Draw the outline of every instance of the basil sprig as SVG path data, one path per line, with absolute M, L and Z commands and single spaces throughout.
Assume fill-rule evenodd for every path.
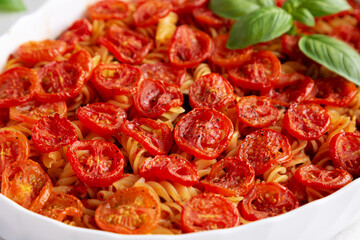
M 323 16 L 350 9 L 351 8 L 346 0 L 289 0 L 284 3 L 282 8 L 276 7 L 273 0 L 210 0 L 209 7 L 214 13 L 224 17 L 237 20 L 231 29 L 227 46 L 230 49 L 240 49 L 262 42 L 268 41 L 278 37 L 286 33 L 292 33 L 295 28 L 292 21 L 295 20 L 309 26 L 315 26 L 315 17 Z M 299 48 L 305 55 L 336 73 L 344 77 L 360 86 L 360 56 L 358 52 L 343 42 L 327 36 L 318 34 L 300 37 Z
M 26 9 L 26 8 L 22 0 L 0 0 L 0 11 L 22 11 Z

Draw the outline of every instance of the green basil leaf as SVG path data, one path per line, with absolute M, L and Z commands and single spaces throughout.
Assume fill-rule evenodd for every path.
M 282 6 L 283 9 L 290 13 L 294 11 L 295 9 L 299 8 L 301 4 L 304 0 L 287 0 Z
M 351 9 L 351 7 L 347 2 L 346 0 L 303 0 L 303 2 L 301 5 L 302 8 L 306 8 L 307 9 L 311 12 L 314 17 L 318 17 L 333 14 L 342 11 L 346 10 Z
M 315 26 L 315 19 L 314 17 L 308 9 L 304 8 L 300 8 L 293 12 L 292 11 L 292 15 L 294 19 L 295 20 L 304 24 L 311 27 Z
M 227 47 L 231 49 L 239 49 L 244 48 L 257 43 L 262 42 L 268 41 L 280 36 L 285 33 L 291 29 L 293 20 L 291 15 L 284 10 L 280 8 L 276 7 L 263 7 L 240 18 L 233 26 L 230 32 L 230 35 L 227 43 Z
M 0 0 L 0 10 L 5 11 L 22 11 L 26 9 L 26 8 L 22 0 Z
M 268 7 L 275 6 L 275 1 L 273 0 L 254 0 L 254 2 L 256 2 L 262 7 Z
M 302 37 L 299 42 L 299 46 L 302 52 L 307 56 L 313 60 L 321 64 L 330 70 L 349 80 L 358 85 L 360 85 L 360 55 L 351 47 L 344 42 L 324 35 L 317 34 L 315 35 L 310 35 Z

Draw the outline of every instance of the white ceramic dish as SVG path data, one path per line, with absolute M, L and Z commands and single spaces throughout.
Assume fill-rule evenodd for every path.
M 230 229 L 174 236 L 158 235 L 143 235 L 133 236 L 116 234 L 100 231 L 72 227 L 34 213 L 23 208 L 0 194 L 0 237 L 9 240 L 50 240 L 68 240 L 72 239 L 81 240 L 105 239 L 110 240 L 114 239 L 123 240 L 127 239 L 136 240 L 176 240 L 180 239 L 193 240 L 203 239 L 212 240 L 225 239 L 229 240 L 236 239 L 283 240 L 294 239 L 329 239 L 337 233 L 360 218 L 360 178 L 330 196 L 308 204 L 293 211 L 283 215 L 267 219 Z M 94 0 L 48 0 L 39 10 L 32 14 L 24 17 L 17 21 L 9 31 L 0 37 L 0 69 L 3 69 L 8 56 L 22 43 L 31 40 L 41 40 L 47 38 L 54 38 L 75 20 L 81 16 L 85 10 Z

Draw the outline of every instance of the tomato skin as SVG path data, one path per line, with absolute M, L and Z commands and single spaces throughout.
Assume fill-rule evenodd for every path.
M 232 137 L 234 129 L 232 122 L 222 113 L 210 108 L 196 108 L 191 111 L 182 117 L 180 121 L 176 125 L 174 131 L 174 137 L 176 143 L 180 149 L 195 156 L 196 157 L 209 160 L 216 158 L 226 149 Z
M 205 107 L 212 108 L 219 110 L 224 107 L 231 102 L 235 100 L 235 96 L 233 88 L 231 84 L 223 77 L 219 74 L 215 73 L 211 73 L 206 75 L 202 76 L 195 80 L 194 84 L 191 85 L 189 91 L 189 96 L 190 106 L 193 108 Z
M 116 25 L 112 25 L 108 30 L 105 35 L 106 36 L 98 38 L 98 43 L 104 46 L 114 55 L 116 59 L 123 63 L 132 64 L 140 64 L 143 60 L 149 51 L 153 48 L 154 44 L 153 40 L 146 36 L 131 30 L 120 27 Z
M 314 104 L 292 104 L 285 114 L 283 122 L 283 125 L 289 134 L 299 139 L 306 140 L 313 140 L 317 139 L 328 131 L 330 127 L 330 116 L 325 109 L 323 109 L 320 105 Z
M 161 81 L 150 79 L 146 79 L 140 83 L 139 90 L 133 96 L 135 106 L 139 113 L 143 116 L 151 118 L 156 118 L 173 107 L 181 106 L 184 100 L 181 92 L 178 86 Z
M 234 157 L 229 157 L 221 160 L 213 165 L 210 172 L 208 176 L 202 183 L 202 184 L 207 191 L 221 194 L 228 197 L 233 196 L 241 196 L 247 193 L 253 186 L 255 182 L 255 172 L 253 167 L 246 161 L 242 161 L 238 158 Z
M 140 66 L 140 69 L 142 73 L 144 78 L 150 78 L 156 80 L 160 80 L 176 85 L 180 87 L 185 80 L 186 74 L 186 68 L 176 68 L 169 63 L 165 63 L 159 62 L 160 63 L 150 64 L 144 64 Z
M 59 39 L 60 40 L 67 42 L 68 46 L 68 49 L 73 49 L 75 46 L 75 44 L 86 39 L 90 37 L 92 33 L 93 27 L 89 20 L 85 19 L 87 18 L 83 18 L 78 20 L 77 20 L 64 32 L 62 34 Z
M 227 42 L 229 37 L 229 34 L 221 34 L 223 35 L 219 35 L 213 39 L 214 45 L 214 50 L 210 56 L 210 60 L 217 65 L 226 68 L 235 68 L 242 65 L 250 60 L 253 52 L 253 47 L 251 46 L 244 49 L 232 50 L 227 48 L 226 45 Z
M 228 70 L 229 78 L 234 85 L 253 90 L 264 90 L 269 89 L 275 85 L 279 81 L 281 72 L 281 64 L 279 60 L 272 52 L 268 51 L 259 51 L 252 54 L 251 60 L 236 68 L 232 68 Z
M 1 191 L 2 194 L 14 201 L 20 205 L 32 211 L 37 213 L 43 206 L 49 197 L 51 193 L 52 189 L 52 185 L 50 177 L 45 173 L 39 164 L 31 160 L 21 160 L 13 163 L 5 168 L 2 176 Z
M 103 230 L 125 234 L 144 234 L 152 232 L 157 227 L 161 212 L 159 204 L 157 200 L 147 187 L 134 187 L 130 188 L 126 188 L 118 191 L 111 196 L 95 210 L 95 220 L 98 226 Z
M 178 13 L 185 13 L 190 12 L 199 7 L 202 7 L 206 5 L 208 1 L 209 0 L 170 0 L 174 8 L 174 11 Z
M 346 185 L 352 181 L 353 177 L 346 171 L 342 169 L 337 168 L 333 170 L 329 170 L 320 168 L 315 165 L 309 165 L 298 168 L 294 174 L 294 177 L 301 183 L 306 186 L 312 187 L 318 189 L 338 189 Z
M 57 114 L 56 113 L 54 117 L 48 116 L 43 117 L 38 121 L 34 124 L 32 130 L 32 138 L 34 147 L 40 152 L 45 153 L 55 151 L 63 147 L 72 143 L 77 140 L 78 136 L 75 129 L 67 119 Z
M 125 121 L 121 127 L 121 131 L 127 135 L 133 138 L 141 144 L 150 154 L 154 156 L 159 155 L 163 155 L 167 154 L 170 150 L 173 142 L 173 139 L 171 130 L 167 124 L 161 122 L 157 122 L 154 120 L 147 118 L 137 118 L 130 121 Z M 152 132 L 149 132 L 140 127 L 143 125 L 150 128 L 156 130 Z
M 360 38 L 360 31 L 357 26 L 344 25 L 344 24 L 334 28 L 330 34 L 329 32 L 329 36 L 331 36 L 343 41 L 352 47 L 357 51 L 360 52 L 360 42 L 359 44 Z
M 77 64 L 83 69 L 84 73 L 85 82 L 89 80 L 91 76 L 93 71 L 94 65 L 92 58 L 92 57 L 88 51 L 82 49 L 73 54 L 69 59 L 69 63 L 73 64 Z
M 126 118 L 126 112 L 122 108 L 110 103 L 106 103 L 98 102 L 96 103 L 92 103 L 82 107 L 79 107 L 77 111 L 77 115 L 81 123 L 86 127 L 99 134 L 103 136 L 108 136 L 116 134 L 120 129 L 121 126 Z
M 137 27 L 148 27 L 157 23 L 159 18 L 165 17 L 172 9 L 172 5 L 170 2 L 159 0 L 147 0 L 137 7 L 133 15 L 133 19 L 134 23 Z
M 105 187 L 110 185 L 122 177 L 125 160 L 121 152 L 115 144 L 102 140 L 88 140 L 84 141 L 76 141 L 70 145 L 66 154 L 67 157 L 75 173 L 81 181 L 90 186 L 101 187 Z M 77 155 L 78 150 L 80 152 L 87 152 L 79 156 Z
M 193 15 L 197 22 L 204 24 L 206 26 L 216 27 L 220 27 L 226 24 L 227 22 L 226 20 L 214 14 L 212 11 L 205 7 L 201 8 L 195 8 L 192 12 Z
M 332 162 L 335 167 L 343 169 L 350 173 L 354 177 L 360 177 L 360 156 L 358 151 L 360 144 L 360 133 L 352 132 L 340 132 L 334 136 L 330 141 L 330 153 L 332 158 Z
M 19 105 L 28 101 L 33 97 L 35 92 L 38 89 L 37 76 L 36 72 L 31 69 L 27 68 L 20 67 L 16 67 L 3 72 L 0 76 L 0 108 L 8 108 L 14 106 Z
M 258 175 L 265 173 L 269 169 L 276 164 L 284 163 L 290 160 L 292 156 L 291 147 L 287 138 L 282 134 L 270 129 L 260 129 L 247 135 L 244 140 L 239 149 L 238 155 L 241 160 L 247 161 L 253 166 L 255 170 L 255 174 Z
M 18 48 L 17 53 L 20 59 L 22 59 L 22 60 L 33 64 L 42 61 L 50 61 L 54 60 L 57 56 L 61 55 L 66 52 L 67 48 L 67 44 L 65 41 L 59 40 L 44 40 L 42 41 L 30 41 L 23 44 Z
M 236 108 L 237 116 L 239 121 L 249 126 L 259 128 L 268 127 L 278 119 L 279 113 L 277 109 L 273 106 L 268 98 L 263 97 L 259 97 L 251 95 L 251 96 L 242 97 L 238 102 Z
M 253 188 L 245 195 L 243 201 L 239 203 L 238 208 L 243 218 L 250 221 L 254 221 L 262 219 L 269 217 L 276 216 L 280 214 L 285 213 L 299 207 L 299 203 L 297 199 L 292 192 L 285 187 L 277 183 L 271 182 L 267 182 L 263 183 L 255 184 Z
M 199 30 L 195 30 L 186 25 L 180 25 L 176 30 L 170 42 L 168 56 L 169 54 L 169 60 L 174 66 L 179 67 L 183 67 L 188 68 L 193 67 L 197 65 L 202 62 L 209 57 L 212 51 L 213 47 L 213 42 L 211 38 L 205 33 Z
M 182 228 L 186 233 L 217 229 L 230 228 L 239 225 L 240 221 L 240 216 L 239 212 L 234 204 L 230 201 L 224 197 L 220 195 L 211 193 L 204 193 L 193 197 L 187 202 L 185 204 L 181 216 Z
M 120 20 L 125 18 L 129 15 L 128 4 L 128 3 L 122 1 L 116 0 L 102 0 L 90 6 L 88 10 L 89 12 L 90 18 L 94 20 L 96 19 L 101 20 L 118 19 Z

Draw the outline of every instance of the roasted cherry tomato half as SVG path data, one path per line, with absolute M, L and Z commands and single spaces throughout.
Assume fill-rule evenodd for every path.
M 121 131 L 127 135 L 133 138 L 143 146 L 150 154 L 155 156 L 158 155 L 162 155 L 166 154 L 170 151 L 173 141 L 172 133 L 171 130 L 167 124 L 161 122 L 157 122 L 154 120 L 146 118 L 138 118 L 131 121 L 125 121 L 121 127 Z
M 357 91 L 355 84 L 341 77 L 335 77 L 329 78 L 319 79 L 315 80 L 315 86 L 310 98 L 306 102 L 321 104 L 342 107 L 346 106 L 355 98 Z
M 221 110 L 224 107 L 231 102 L 235 100 L 235 96 L 233 88 L 231 84 L 223 77 L 219 74 L 215 73 L 209 73 L 211 74 L 204 75 L 196 79 L 194 83 L 190 86 L 189 93 L 189 99 L 191 107 L 194 108 L 204 107 L 213 108 L 217 110 Z
M 238 102 L 236 107 L 237 115 L 238 119 L 243 123 L 249 126 L 259 128 L 268 127 L 278 119 L 279 113 L 277 109 L 273 106 L 268 98 L 251 95 L 251 96 L 242 97 Z
M 234 157 L 229 157 L 224 159 L 223 159 L 213 165 L 209 174 L 206 179 L 202 181 L 202 185 L 204 186 L 205 190 L 210 192 L 217 193 L 221 194 L 225 196 L 241 196 L 247 193 L 253 186 L 255 182 L 255 172 L 253 167 L 246 161 L 242 161 L 238 158 Z
M 92 57 L 88 51 L 84 50 L 80 50 L 75 53 L 69 58 L 69 63 L 74 64 L 76 64 L 81 67 L 84 72 L 84 75 L 85 81 L 89 80 L 91 76 L 93 71 L 94 65 L 92 58 Z
M 205 26 L 218 27 L 224 26 L 227 22 L 225 19 L 218 16 L 213 13 L 212 11 L 205 7 L 196 8 L 192 11 L 193 15 L 197 22 L 204 24 Z
M 69 120 L 57 114 L 53 117 L 47 116 L 42 117 L 39 121 L 35 123 L 32 129 L 32 138 L 34 147 L 39 151 L 43 153 L 46 153 L 58 150 L 59 149 L 72 143 L 78 139 L 77 133 L 75 129 L 72 125 Z
M 243 218 L 249 221 L 253 221 L 275 216 L 288 212 L 300 206 L 297 199 L 292 192 L 285 187 L 277 183 L 268 182 L 264 183 L 255 184 L 253 188 L 245 195 L 243 201 L 239 203 L 238 207 Z
M 330 117 L 326 110 L 319 105 L 315 104 L 292 104 L 290 108 L 287 111 L 284 117 L 283 124 L 288 133 L 295 137 L 299 139 L 306 140 L 314 140 L 325 134 L 329 130 L 330 124 Z
M 9 119 L 9 108 L 0 108 L 0 125 L 3 124 L 5 125 L 6 121 L 7 123 Z
M 34 212 L 38 212 L 42 208 L 49 197 L 52 191 L 52 183 L 50 178 L 43 170 L 39 164 L 31 160 L 21 160 L 13 163 L 7 166 L 2 174 L 1 193 L 10 199 L 14 201 L 20 205 Z
M 132 94 L 138 91 L 140 80 L 141 82 L 142 76 L 141 71 L 136 67 L 126 64 L 100 64 L 95 68 L 92 76 L 91 81 L 100 94 L 106 96 L 112 96 L 121 95 Z
M 252 54 L 251 60 L 238 67 L 229 69 L 228 73 L 230 81 L 235 85 L 248 89 L 255 90 L 264 90 L 269 89 L 275 85 L 279 81 L 281 72 L 281 64 L 279 60 L 272 52 L 268 51 L 259 51 Z
M 83 69 L 76 64 L 65 61 L 58 62 L 54 61 L 43 66 L 38 72 L 38 78 L 40 83 L 40 87 L 35 96 L 38 101 L 45 102 L 56 102 L 65 100 L 76 96 L 80 91 L 85 79 L 85 73 Z
M 98 41 L 99 44 L 104 46 L 114 55 L 116 59 L 123 63 L 134 64 L 140 64 L 143 60 L 149 51 L 153 48 L 154 44 L 153 40 L 146 36 L 132 30 L 120 27 L 114 24 L 108 30 L 104 36 L 99 38 Z
M 346 185 L 351 182 L 353 178 L 350 173 L 342 169 L 337 168 L 332 170 L 323 169 L 314 165 L 307 165 L 297 169 L 294 175 L 298 181 L 304 185 L 317 189 L 338 189 Z
M 330 141 L 330 152 L 332 159 L 333 165 L 338 168 L 341 168 L 352 174 L 353 177 L 360 177 L 360 151 L 359 153 L 360 145 L 360 133 L 350 132 L 342 132 L 335 135 Z
M 57 40 L 44 40 L 42 41 L 30 41 L 23 44 L 18 48 L 17 53 L 20 59 L 27 62 L 32 63 L 37 63 L 43 61 L 50 61 L 54 60 L 57 56 L 61 55 L 66 52 L 67 48 L 67 44 L 65 41 Z
M 55 114 L 59 114 L 60 116 L 65 117 L 67 113 L 67 106 L 65 102 L 64 101 L 49 103 L 42 103 L 35 100 L 33 100 L 18 106 L 10 108 L 10 119 L 21 122 L 26 122 L 31 124 L 35 124 L 39 119 L 45 116 L 54 116 Z
M 80 121 L 84 126 L 101 135 L 106 136 L 114 135 L 119 131 L 121 126 L 126 118 L 126 114 L 123 109 L 113 104 L 109 103 L 105 103 L 97 102 L 98 103 L 94 103 L 81 107 L 79 107 L 77 111 L 77 115 Z
M 93 27 L 89 20 L 85 19 L 87 18 L 84 18 L 77 20 L 64 32 L 62 34 L 59 39 L 68 43 L 68 48 L 73 49 L 76 43 L 85 40 L 90 37 L 92 33 Z
M 159 18 L 165 17 L 172 9 L 172 4 L 169 2 L 161 0 L 148 0 L 143 3 L 139 6 L 138 6 L 133 15 L 133 19 L 134 23 L 137 27 L 148 27 L 157 23 Z
M 300 205 L 306 204 L 308 201 L 307 193 L 306 191 L 306 187 L 301 183 L 293 176 L 283 185 L 286 187 L 293 193 L 298 200 Z
M 90 18 L 94 20 L 96 19 L 101 20 L 118 19 L 122 19 L 126 18 L 129 14 L 128 3 L 122 1 L 116 0 L 102 0 L 90 6 L 88 10 L 89 12 Z
M 68 216 L 76 217 L 80 217 L 82 216 L 84 211 L 83 209 L 84 207 L 82 203 L 79 199 L 72 195 L 52 192 L 50 196 L 43 207 L 39 212 L 39 214 L 46 216 L 61 222 L 62 221 Z
M 205 6 L 208 1 L 209 0 L 170 0 L 174 8 L 174 11 L 181 13 L 191 12 L 196 8 Z
M 81 181 L 90 186 L 105 187 L 110 185 L 122 177 L 125 160 L 119 148 L 113 143 L 102 140 L 87 140 L 85 141 L 77 141 L 70 145 L 66 154 L 67 158 L 75 173 Z
M 217 158 L 227 147 L 232 137 L 234 129 L 233 125 L 230 119 L 220 112 L 209 108 L 196 108 L 185 115 L 184 115 L 176 125 L 174 131 L 174 135 L 175 141 L 180 149 L 199 158 L 208 159 L 208 160 Z
M 142 116 L 152 118 L 156 118 L 173 107 L 182 106 L 184 99 L 179 87 L 175 85 L 166 82 L 150 79 L 146 79 L 140 84 L 139 91 L 133 95 L 135 106 L 138 111 Z
M 329 35 L 345 42 L 351 46 L 359 52 L 360 52 L 360 32 L 359 28 L 356 27 L 358 26 L 354 26 L 342 24 L 342 25 L 335 27 L 329 34 Z
M 301 51 L 298 45 L 300 38 L 300 36 L 292 35 L 285 35 L 287 34 L 283 35 L 281 39 L 282 51 L 291 59 L 296 60 L 305 58 L 305 56 Z
M 169 48 L 169 60 L 174 66 L 190 68 L 195 66 L 202 62 L 209 57 L 212 51 L 213 47 L 213 43 L 211 38 L 205 33 L 199 30 L 192 29 L 186 25 L 180 25 L 176 30 L 171 40 Z
M 216 194 L 208 193 L 204 193 L 191 198 L 184 206 L 181 216 L 182 228 L 186 233 L 195 232 L 209 230 L 230 228 L 239 225 L 240 221 L 240 216 L 239 212 L 236 207 L 231 201 L 220 195 Z
M 169 63 L 165 63 L 159 62 L 160 63 L 149 64 L 145 64 L 141 65 L 140 69 L 142 73 L 144 78 L 150 78 L 155 80 L 159 80 L 163 81 L 179 86 L 185 81 L 186 73 L 186 69 L 184 68 L 176 68 L 170 64 Z
M 152 232 L 158 225 L 158 221 L 160 220 L 160 208 L 158 200 L 154 196 L 152 192 L 148 188 L 142 187 L 134 187 L 130 188 L 126 188 L 118 191 L 111 196 L 95 210 L 95 220 L 98 226 L 103 230 L 125 234 L 144 234 Z
M 254 167 L 256 176 L 264 173 L 274 165 L 283 163 L 288 161 L 291 159 L 292 155 L 291 147 L 288 140 L 285 136 L 280 133 L 270 129 L 260 129 L 246 136 L 244 140 L 239 149 L 239 158 L 242 160 L 247 161 Z
M 199 180 L 199 176 L 197 171 L 195 167 L 188 161 L 180 156 L 168 156 L 158 155 L 154 158 L 149 158 L 145 160 L 141 168 L 140 167 L 139 175 L 144 178 L 148 180 L 169 180 L 180 184 L 186 186 L 190 186 L 194 184 Z
M 234 68 L 239 66 L 250 60 L 253 52 L 253 48 L 252 46 L 242 49 L 235 50 L 231 50 L 226 47 L 226 44 L 228 40 L 229 34 L 222 34 L 214 38 L 214 50 L 210 56 L 210 60 L 217 65 L 218 65 L 225 68 Z
M 34 96 L 34 94 L 38 87 L 37 80 L 37 76 L 36 72 L 31 69 L 20 67 L 16 67 L 3 72 L 0 76 L 0 108 L 6 108 L 14 106 L 19 105 L 28 101 Z

